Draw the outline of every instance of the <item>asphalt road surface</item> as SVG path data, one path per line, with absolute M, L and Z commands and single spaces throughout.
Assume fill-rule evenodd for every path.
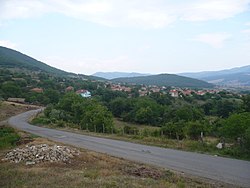
M 225 158 L 208 155 L 162 148 L 131 143 L 127 142 L 89 136 L 72 133 L 30 125 L 27 121 L 32 115 L 36 114 L 40 110 L 32 110 L 13 117 L 8 120 L 9 124 L 14 127 L 27 132 L 59 142 L 72 145 L 77 147 L 84 148 L 95 151 L 108 154 L 114 156 L 144 163 L 152 164 L 158 166 L 192 175 L 210 179 L 244 187 L 250 187 L 250 162 L 247 161 Z

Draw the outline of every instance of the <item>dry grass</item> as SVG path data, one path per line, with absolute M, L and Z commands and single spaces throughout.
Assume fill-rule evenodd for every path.
M 137 163 L 117 158 L 87 150 L 81 150 L 81 154 L 70 162 L 72 163 L 65 164 L 61 162 L 59 163 L 45 163 L 32 166 L 27 166 L 23 163 L 17 164 L 0 161 L 0 187 L 44 187 L 48 188 L 53 187 L 95 187 L 93 188 L 102 187 L 122 187 L 126 188 L 137 187 L 154 187 L 158 188 L 169 187 L 175 188 L 190 187 L 223 187 L 223 185 L 218 183 L 214 184 L 195 178 L 185 177 L 179 174 L 171 172 L 167 170 Z M 43 138 L 36 138 L 29 144 L 40 144 L 45 143 L 52 145 L 55 143 Z M 0 157 L 2 159 L 7 150 L 0 151 Z
M 228 187 L 228 185 L 224 185 L 220 183 L 210 182 L 209 181 L 192 177 L 186 176 L 163 169 L 133 162 L 86 150 L 81 149 L 81 154 L 69 163 L 65 164 L 61 162 L 59 163 L 49 163 L 37 164 L 33 166 L 27 166 L 23 163 L 16 164 L 7 162 L 0 161 L 0 187 L 23 187 L 50 188 L 65 187 L 88 187 L 92 188 L 107 187 L 131 188 L 136 187 L 152 187 L 161 188 L 165 187 L 178 188 L 188 187 L 192 188 L 197 187 Z M 27 133 L 21 132 L 17 132 L 22 138 L 19 143 L 19 147 L 25 146 L 28 142 L 31 144 L 45 144 L 54 145 L 55 143 L 43 138 L 35 137 Z M 22 106 L 14 106 L 2 103 L 0 107 L 1 114 L 2 119 L 4 119 L 27 110 L 27 108 Z M 0 150 L 0 158 L 1 160 L 9 149 Z
M 0 102 L 0 121 L 2 121 L 8 119 L 10 117 L 26 111 L 38 108 L 37 106 L 28 105 L 15 103 L 11 102 Z

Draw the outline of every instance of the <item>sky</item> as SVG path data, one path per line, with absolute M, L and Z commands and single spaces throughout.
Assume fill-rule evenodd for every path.
M 241 66 L 250 65 L 250 0 L 142 0 L 0 0 L 0 46 L 12 48 L 50 65 L 71 72 L 89 75 L 99 71 L 106 72 L 115 71 L 149 73 L 155 74 L 222 70 Z

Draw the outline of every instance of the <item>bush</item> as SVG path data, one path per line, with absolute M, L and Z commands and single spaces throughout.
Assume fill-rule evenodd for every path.
M 14 129 L 10 127 L 0 127 L 0 149 L 4 149 L 10 147 L 15 146 L 16 143 L 19 139 L 20 141 L 20 136 L 16 133 Z
M 205 128 L 205 126 L 203 125 L 204 124 L 198 121 L 194 121 L 196 122 L 188 122 L 185 128 L 185 132 L 186 134 L 190 139 L 197 140 L 200 138 L 201 134 L 202 131 L 204 134 Z
M 125 134 L 134 135 L 138 135 L 139 133 L 139 129 L 137 127 L 127 126 L 128 125 L 124 126 L 124 132 Z
M 41 117 L 37 117 L 32 120 L 31 123 L 35 125 L 47 125 L 51 123 L 53 121 L 48 118 L 43 116 L 39 116 Z
M 61 120 L 57 120 L 59 121 L 56 121 L 56 126 L 61 127 L 65 127 L 65 122 Z
M 243 138 L 246 133 L 246 130 L 250 128 L 250 113 L 248 112 L 244 112 L 246 113 L 234 114 L 230 115 L 227 119 L 221 122 L 222 126 L 221 131 L 221 133 L 224 137 L 229 138 L 236 140 L 239 136 L 239 138 Z

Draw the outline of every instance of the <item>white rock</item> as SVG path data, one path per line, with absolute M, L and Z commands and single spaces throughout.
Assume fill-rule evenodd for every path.
M 223 147 L 222 143 L 219 143 L 215 146 L 219 149 L 222 149 Z

